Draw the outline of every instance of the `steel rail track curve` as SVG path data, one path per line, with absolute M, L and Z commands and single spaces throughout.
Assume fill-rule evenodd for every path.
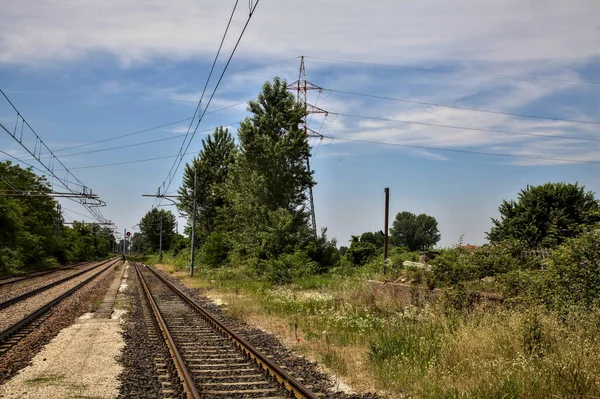
M 208 386 L 214 385 L 231 387 L 254 386 L 272 383 L 279 387 L 285 396 L 290 395 L 297 399 L 319 399 L 316 395 L 281 368 L 275 364 L 211 313 L 200 306 L 190 297 L 172 284 L 151 267 L 136 264 L 135 267 L 146 297 L 152 308 L 163 336 L 173 356 L 173 360 L 183 382 L 188 398 L 196 399 L 202 397 L 200 393 L 214 397 L 256 397 L 255 394 L 260 394 L 260 388 L 254 388 L 254 391 L 244 390 L 232 391 L 198 390 L 195 385 Z M 223 361 L 220 356 L 230 357 L 230 362 L 239 362 L 240 353 L 218 354 L 236 349 L 255 363 L 256 370 L 262 373 L 252 375 L 272 382 L 226 382 L 214 383 L 216 379 L 233 379 L 237 377 L 226 377 L 215 374 L 227 368 L 221 363 L 214 365 L 205 364 L 211 360 Z M 197 335 L 203 330 L 210 330 L 210 335 L 205 339 L 209 342 L 226 341 L 232 349 L 208 349 L 215 346 L 202 346 L 197 336 L 193 335 L 194 341 L 185 342 L 185 334 L 190 334 L 190 326 Z M 168 290 L 173 296 L 169 297 L 164 292 L 160 294 L 152 293 L 142 269 L 150 271 Z M 204 326 L 181 324 L 181 318 L 186 312 L 189 318 L 190 311 L 200 315 L 202 319 L 194 318 L 189 320 L 204 320 Z M 186 359 L 185 353 L 194 353 L 207 352 L 214 351 L 199 359 Z M 210 371 L 212 374 L 203 381 L 194 381 L 194 374 Z M 168 308 L 169 312 L 162 312 L 160 306 Z M 155 296 L 163 302 L 161 306 L 157 303 Z M 212 367 L 214 369 L 198 371 L 198 367 L 208 369 Z M 244 367 L 246 363 L 230 365 Z M 182 303 L 188 309 L 182 311 Z M 173 300 L 179 297 L 179 303 Z M 197 365 L 198 360 L 204 362 Z M 271 393 L 274 389 L 267 389 Z
M 119 262 L 120 258 L 114 258 L 100 264 L 102 265 L 109 263 L 108 265 L 78 284 L 47 303 L 0 332 L 0 355 L 4 354 L 8 350 L 45 320 L 44 316 L 52 308 L 103 273 L 115 264 Z M 20 332 L 27 327 L 27 331 L 22 333 Z M 91 271 L 88 268 L 87 272 Z
M 44 291 L 77 277 L 90 271 L 98 268 L 105 264 L 114 260 L 114 258 L 102 262 L 97 265 L 91 267 L 48 284 L 33 290 L 26 292 L 22 294 L 9 299 L 0 303 L 0 310 L 6 308 L 15 303 L 19 302 Z

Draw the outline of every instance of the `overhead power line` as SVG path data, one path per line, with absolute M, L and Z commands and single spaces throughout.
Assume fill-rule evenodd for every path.
M 509 116 L 515 116 L 519 117 L 540 119 L 556 121 L 568 122 L 584 124 L 600 125 L 600 122 L 582 120 L 578 120 L 534 115 L 490 110 L 475 108 L 435 103 L 413 100 L 367 94 L 326 88 L 323 90 L 327 90 L 336 93 L 358 96 L 379 99 L 415 104 L 424 105 L 454 109 L 484 113 L 497 114 Z
M 17 117 L 14 129 L 11 131 L 0 122 L 0 127 L 8 134 L 26 151 L 38 161 L 41 166 L 47 171 L 43 174 L 48 174 L 65 187 L 70 193 L 79 198 L 79 202 L 94 215 L 99 222 L 108 222 L 96 207 L 105 206 L 104 201 L 100 200 L 97 195 L 93 194 L 91 189 L 84 185 L 56 156 L 48 147 L 7 96 L 0 88 L 0 92 L 14 111 Z M 47 159 L 41 159 L 42 148 L 52 156 Z M 56 172 L 57 166 L 62 166 L 64 172 L 59 175 Z
M 388 118 L 341 113 L 329 112 L 333 114 L 345 117 L 391 122 L 397 123 L 418 125 L 441 128 L 445 128 L 463 130 L 504 134 L 548 138 L 565 139 L 583 141 L 587 141 L 600 142 L 600 138 L 590 138 L 571 136 L 554 135 L 518 132 L 496 129 L 476 128 L 452 125 L 430 123 L 426 122 L 400 120 Z
M 166 159 L 173 158 L 181 156 L 181 154 L 175 154 L 173 155 L 147 158 L 136 160 L 119 162 L 103 164 L 78 167 L 70 168 L 73 169 L 91 169 L 96 168 L 113 166 L 130 164 L 137 163 Z M 182 155 L 185 156 L 194 154 L 198 154 L 192 151 Z
M 179 139 L 185 134 L 184 133 L 173 135 L 169 137 L 154 140 L 142 141 L 126 145 L 121 145 L 119 146 L 86 151 L 74 153 L 70 153 L 61 155 L 62 158 L 66 157 L 109 151 L 132 147 L 136 147 L 170 140 Z M 214 131 L 218 127 L 228 127 L 233 126 L 240 123 L 238 122 L 225 125 L 221 125 L 199 131 L 200 133 Z
M 253 15 L 260 1 L 261 0 L 256 0 L 256 2 L 251 9 L 248 17 L 236 42 L 227 61 L 207 103 L 202 113 L 199 118 L 194 130 L 185 148 L 182 153 L 186 153 L 207 110 L 225 74 L 246 30 Z M 177 162 L 177 157 L 168 175 L 159 188 L 159 192 L 167 192 L 183 159 L 182 155 Z M 173 167 L 176 163 L 177 167 Z
M 405 65 L 397 65 L 362 61 L 350 60 L 346 60 L 327 57 L 318 57 L 306 56 L 304 58 L 341 63 L 376 66 L 381 67 L 394 68 L 409 69 L 427 73 L 450 74 L 475 75 L 484 76 L 501 79 L 530 81 L 554 83 L 568 85 L 583 85 L 600 86 L 600 82 L 590 81 L 569 81 L 553 79 L 533 77 L 513 75 L 494 74 L 478 72 L 456 71 L 442 71 L 438 69 L 430 69 Z
M 563 158 L 528 155 L 518 155 L 502 153 L 491 153 L 487 152 L 447 148 L 416 145 L 384 142 L 370 140 L 347 138 L 329 135 L 323 135 L 324 138 L 328 138 L 336 140 L 340 140 L 352 142 L 372 144 L 409 148 L 448 152 L 490 156 L 542 160 L 558 161 L 571 163 L 594 164 L 600 164 L 600 161 L 586 160 L 576 160 Z
M 137 131 L 116 136 L 105 139 L 72 146 L 62 148 L 53 152 L 60 152 L 65 151 L 70 149 L 74 149 L 102 143 L 136 135 L 174 125 L 191 120 L 193 118 L 187 118 L 176 121 L 167 123 Z M 249 100 L 237 103 L 215 110 L 206 113 L 207 115 L 212 114 L 232 108 L 245 104 L 255 99 L 254 98 Z
M 202 101 L 211 78 L 216 64 L 220 54 L 223 44 L 225 40 L 238 4 L 239 0 L 236 0 L 232 11 L 227 24 L 225 31 L 223 35 L 218 49 L 212 64 L 209 74 L 207 78 L 199 100 L 196 107 L 195 111 L 180 148 L 179 153 L 184 152 L 183 147 L 184 147 L 189 134 L 192 128 L 194 120 L 196 116 L 200 110 L 202 105 Z M 171 167 L 170 174 L 173 169 L 174 165 L 175 167 L 176 160 Z M 193 134 L 191 140 L 193 138 Z

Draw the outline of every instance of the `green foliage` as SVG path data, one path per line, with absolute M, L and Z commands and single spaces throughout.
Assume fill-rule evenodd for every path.
M 312 235 L 308 225 L 308 215 L 305 209 L 306 190 L 313 185 L 312 172 L 305 167 L 306 159 L 310 154 L 306 136 L 299 125 L 304 115 L 303 108 L 286 89 L 286 82 L 275 78 L 273 82 L 266 82 L 256 101 L 250 101 L 248 109 L 253 115 L 241 123 L 238 133 L 239 145 L 239 154 L 235 163 L 231 168 L 224 188 L 227 195 L 229 206 L 223 212 L 224 217 L 228 222 L 237 251 L 261 259 L 276 259 L 282 254 L 290 254 L 310 242 Z
M 357 266 L 362 266 L 369 262 L 377 253 L 378 247 L 370 241 L 369 242 L 370 236 L 366 236 L 368 241 L 364 242 L 362 241 L 362 237 L 366 235 L 364 233 L 360 238 L 357 236 L 352 236 L 351 243 L 349 249 L 346 251 L 345 256 L 351 263 Z
M 202 148 L 191 164 L 186 164 L 184 172 L 182 185 L 178 191 L 180 197 L 177 205 L 179 210 L 188 216 L 188 227 L 192 222 L 194 180 L 196 175 L 197 210 L 196 214 L 197 220 L 197 229 L 196 234 L 200 237 L 207 236 L 216 228 L 220 211 L 227 202 L 227 195 L 222 189 L 231 168 L 235 161 L 237 151 L 234 140 L 228 129 L 219 126 L 206 140 L 202 140 Z
M 378 232 L 364 232 L 360 237 L 360 242 L 374 244 L 377 249 L 382 248 L 383 248 L 384 244 L 384 237 L 382 233 Z
M 579 237 L 567 239 L 562 245 L 553 252 L 548 265 L 548 281 L 549 301 L 557 308 L 568 306 L 581 306 L 588 308 L 600 305 L 600 224 L 597 224 L 587 232 L 583 233 Z
M 225 261 L 227 259 L 230 247 L 225 233 L 217 230 L 212 232 L 206 239 L 203 244 L 200 254 L 202 263 L 211 267 L 217 267 L 222 265 Z
M 10 274 L 38 268 L 53 267 L 61 263 L 83 261 L 105 256 L 110 252 L 109 231 L 97 225 L 85 225 L 75 222 L 72 229 L 61 224 L 60 235 L 56 236 L 56 223 L 57 219 L 56 202 L 48 195 L 0 197 L 0 274 Z M 49 193 L 50 189 L 44 177 L 37 176 L 29 169 L 24 169 L 9 162 L 0 162 L 0 190 L 19 190 L 40 193 Z
M 162 224 L 162 247 L 163 251 L 169 250 L 174 234 L 176 219 L 172 212 L 163 209 L 153 208 L 141 219 L 139 224 L 145 250 L 158 251 L 160 246 L 161 226 Z
M 274 259 L 259 260 L 255 265 L 257 274 L 262 277 L 264 277 L 270 282 L 274 284 L 285 284 L 290 283 L 296 278 L 306 277 L 317 273 L 319 268 L 319 264 L 311 260 L 309 256 L 304 251 L 298 251 L 291 254 L 285 253 Z
M 543 263 L 541 259 L 530 252 L 521 242 L 514 240 L 508 240 L 477 248 L 468 248 L 458 247 L 444 250 L 431 262 L 436 279 L 442 282 L 453 284 L 463 281 L 467 281 L 489 277 L 494 277 L 518 270 L 537 270 L 543 268 Z
M 390 230 L 390 243 L 395 246 L 402 246 L 406 247 L 411 251 L 427 250 L 436 244 L 441 239 L 437 225 L 437 221 L 434 217 L 424 214 L 416 215 L 410 212 L 403 211 L 397 214 Z
M 591 191 L 585 193 L 585 187 L 577 184 L 561 183 L 548 183 L 538 186 L 529 186 L 520 192 L 517 200 L 503 201 L 499 208 L 501 216 L 499 220 L 492 219 L 494 225 L 488 234 L 488 239 L 492 242 L 497 242 L 508 239 L 515 239 L 521 241 L 528 247 L 533 248 L 541 246 L 548 247 L 554 247 L 563 242 L 566 238 L 573 237 L 584 231 L 586 227 L 600 221 L 600 204 Z

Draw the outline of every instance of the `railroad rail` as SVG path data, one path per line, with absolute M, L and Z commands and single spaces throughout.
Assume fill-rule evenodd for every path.
M 120 261 L 120 258 L 113 258 L 85 271 L 86 273 L 100 267 L 100 270 L 55 298 L 25 316 L 0 332 L 0 355 L 2 355 L 41 324 L 49 315 L 48 311 L 66 298 L 74 293 Z
M 0 303 L 0 310 L 6 308 L 15 303 L 19 302 L 37 294 L 47 290 L 53 287 L 75 278 L 90 271 L 110 262 L 115 259 L 109 259 L 91 267 L 67 276 L 61 279 L 52 282 L 11 298 Z
M 14 276 L 8 276 L 0 277 L 0 287 L 27 280 L 46 275 L 54 273 L 60 271 L 67 270 L 81 265 L 85 262 L 74 263 L 76 264 L 53 268 L 45 270 L 38 271 L 34 271 L 20 275 Z
M 190 297 L 172 284 L 156 271 L 148 266 L 135 264 L 135 268 L 147 300 L 154 314 L 159 327 L 168 347 L 188 398 L 276 398 L 293 397 L 299 399 L 318 399 L 316 395 L 269 359 L 208 311 L 200 306 Z

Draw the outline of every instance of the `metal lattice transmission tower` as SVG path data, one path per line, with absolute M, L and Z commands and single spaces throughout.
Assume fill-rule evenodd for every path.
M 307 94 L 309 90 L 315 90 L 322 91 L 322 88 L 306 80 L 306 73 L 304 61 L 304 56 L 300 56 L 301 59 L 298 80 L 288 85 L 286 89 L 297 92 L 297 101 L 301 103 L 304 107 L 305 114 L 302 123 L 302 127 L 308 140 L 309 137 L 317 137 L 322 139 L 324 137 L 320 133 L 315 131 L 307 126 L 307 118 L 309 114 L 323 114 L 328 115 L 328 112 L 318 107 L 307 102 Z M 313 232 L 316 237 L 317 231 L 312 185 L 308 187 L 311 216 L 311 221 Z M 312 173 L 310 166 L 310 152 L 306 158 L 306 163 L 308 171 Z

